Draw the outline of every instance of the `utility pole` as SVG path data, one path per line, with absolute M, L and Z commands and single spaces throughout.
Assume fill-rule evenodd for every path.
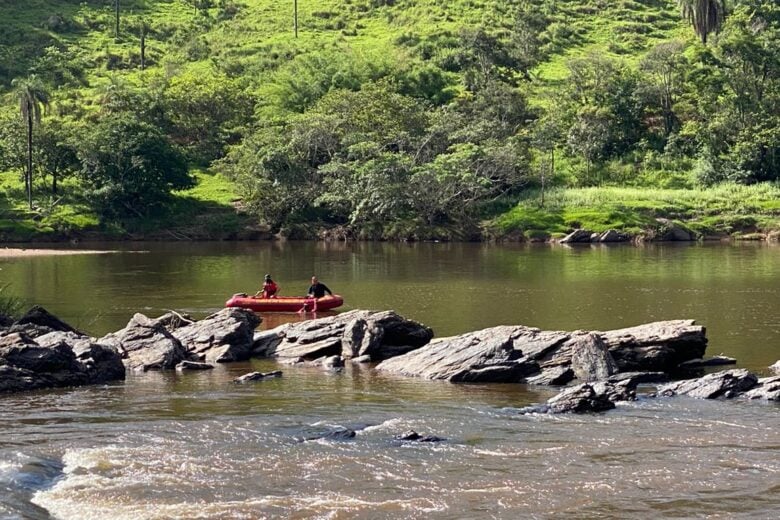
M 294 36 L 297 40 L 298 36 L 298 0 L 294 0 Z

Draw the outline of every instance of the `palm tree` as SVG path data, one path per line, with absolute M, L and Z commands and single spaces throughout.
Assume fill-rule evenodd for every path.
M 33 127 L 41 122 L 41 109 L 49 106 L 49 95 L 42 83 L 34 74 L 25 79 L 16 78 L 12 81 L 12 85 L 15 89 L 20 103 L 20 113 L 27 125 L 27 160 L 25 176 L 25 185 L 30 209 L 32 209 L 32 183 L 33 161 Z
M 680 6 L 682 17 L 691 23 L 696 33 L 700 38 L 702 43 L 706 45 L 708 35 L 713 32 L 718 32 L 727 15 L 726 0 L 678 0 L 678 5 Z

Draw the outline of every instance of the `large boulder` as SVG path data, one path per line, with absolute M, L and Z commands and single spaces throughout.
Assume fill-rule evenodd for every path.
M 584 382 L 604 380 L 618 371 L 617 366 L 606 345 L 599 335 L 592 333 L 576 335 L 569 341 L 573 344 L 568 346 L 572 353 L 571 362 L 572 369 L 577 379 Z
M 210 362 L 221 362 L 244 361 L 251 357 L 253 348 L 255 329 L 261 322 L 261 318 L 252 311 L 239 308 L 226 308 L 201 320 L 173 330 L 172 334 L 189 352 Z
M 681 363 L 689 360 L 702 358 L 706 350 L 707 342 L 705 327 L 696 325 L 694 320 L 668 320 L 600 333 L 620 371 L 653 371 L 674 372 Z
M 431 329 L 419 323 L 400 316 L 392 311 L 378 311 L 356 310 L 334 316 L 284 325 L 255 336 L 254 353 L 289 360 L 312 360 L 327 356 L 339 355 L 346 359 L 369 357 L 373 361 L 378 361 L 419 348 L 429 342 L 434 335 Z
M 36 342 L 41 346 L 52 347 L 62 343 L 68 345 L 72 350 L 76 357 L 77 362 L 81 364 L 87 374 L 90 384 L 96 384 L 125 379 L 125 368 L 121 355 L 117 349 L 108 345 L 102 345 L 94 342 L 89 338 L 73 332 L 66 332 L 56 331 L 36 338 Z
M 55 331 L 72 332 L 83 336 L 84 334 L 78 331 L 71 326 L 50 313 L 42 307 L 36 305 L 31 308 L 21 317 L 12 324 L 8 331 L 10 333 L 19 332 L 33 338 Z
M 121 353 L 127 368 L 144 371 L 156 369 L 174 369 L 177 364 L 188 358 L 189 354 L 180 341 L 169 332 L 162 324 L 137 312 L 124 329 L 107 335 L 99 339 L 97 343 L 113 347 Z
M 590 243 L 592 239 L 593 232 L 585 230 L 580 229 L 576 229 L 560 240 L 560 243 L 564 244 L 573 243 Z
M 734 398 L 758 385 L 758 377 L 744 369 L 734 369 L 710 374 L 700 378 L 675 382 L 659 387 L 658 394 L 664 396 L 685 395 L 701 399 Z
M 539 372 L 539 365 L 514 347 L 514 339 L 519 327 L 504 326 L 492 328 L 434 341 L 423 347 L 403 355 L 388 359 L 377 366 L 377 370 L 430 379 L 439 379 L 454 382 L 523 382 L 526 376 Z
M 657 241 L 694 241 L 697 237 L 695 233 L 680 223 L 664 218 L 657 218 L 656 221 L 658 226 L 652 238 Z
M 72 344 L 85 338 L 74 333 L 54 332 L 34 340 L 22 334 L 13 333 L 0 337 L 0 392 L 14 392 L 44 388 L 76 386 L 106 382 L 125 378 L 125 370 L 117 352 L 105 346 L 86 344 L 75 348 Z

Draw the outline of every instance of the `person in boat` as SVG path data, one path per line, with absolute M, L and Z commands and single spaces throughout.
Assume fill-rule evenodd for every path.
M 324 297 L 326 293 L 332 295 L 332 291 L 324 284 L 320 282 L 316 276 L 312 276 L 311 280 L 311 284 L 307 292 L 307 296 L 303 307 L 300 311 L 312 310 L 310 311 L 317 312 L 317 299 Z
M 264 282 L 261 291 L 255 294 L 255 298 L 258 296 L 263 299 L 272 298 L 276 298 L 280 288 L 272 279 L 271 274 L 266 274 L 264 278 Z

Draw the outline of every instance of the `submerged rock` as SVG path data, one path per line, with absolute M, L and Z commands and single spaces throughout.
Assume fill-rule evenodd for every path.
M 429 435 L 424 436 L 420 434 L 413 430 L 410 430 L 406 432 L 395 437 L 395 439 L 400 441 L 415 442 L 425 443 L 442 442 L 446 440 L 446 439 L 437 436 Z
M 215 368 L 213 364 L 199 362 L 189 361 L 185 360 L 176 365 L 175 369 L 178 371 L 195 371 L 210 370 Z
M 674 382 L 663 386 L 658 389 L 658 394 L 663 396 L 686 395 L 692 397 L 704 399 L 729 398 L 736 397 L 756 386 L 758 379 L 755 375 L 744 369 L 735 369 L 709 374 L 700 378 Z
M 729 365 L 736 364 L 737 360 L 734 358 L 720 355 L 705 359 L 694 359 L 686 361 L 680 364 L 678 368 L 687 369 L 700 368 L 705 367 Z
M 259 372 L 253 372 L 246 374 L 234 379 L 234 383 L 242 383 L 265 380 L 275 378 L 282 377 L 283 374 L 282 371 L 273 371 L 265 373 Z

